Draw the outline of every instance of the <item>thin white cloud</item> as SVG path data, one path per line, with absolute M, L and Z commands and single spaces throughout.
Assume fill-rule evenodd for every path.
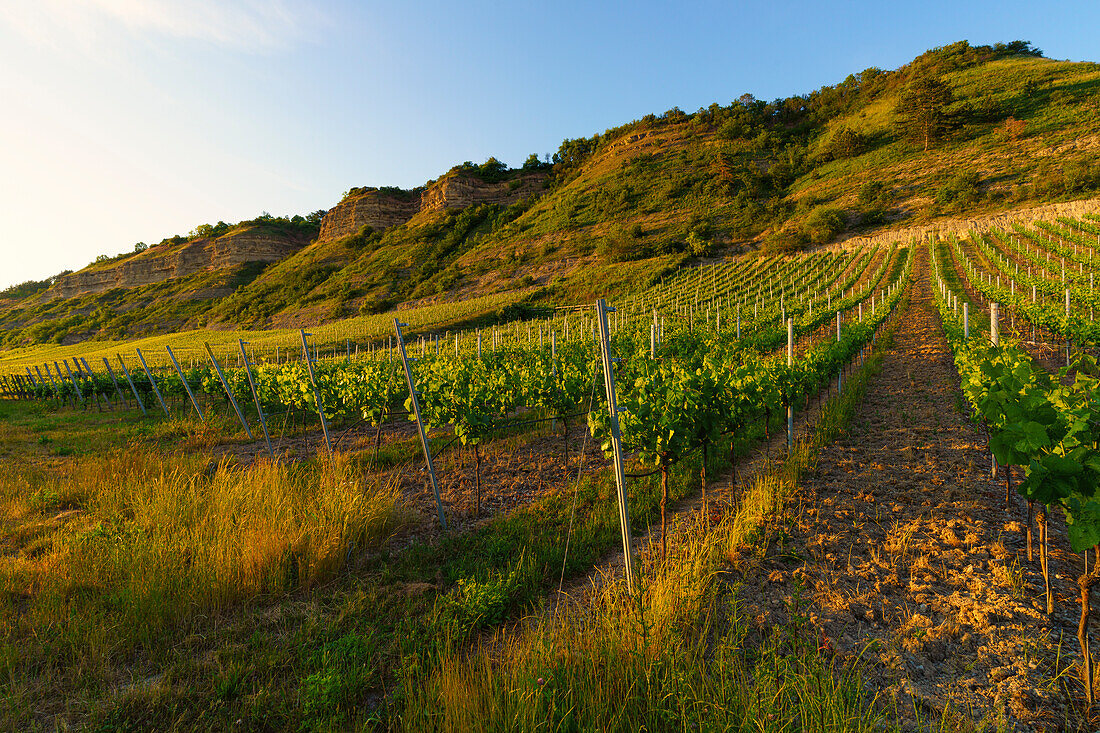
M 58 48 L 73 43 L 87 51 L 117 38 L 120 27 L 136 37 L 162 36 L 212 43 L 226 48 L 253 53 L 260 53 L 281 50 L 307 39 L 326 24 L 323 14 L 311 3 L 297 2 L 292 6 L 282 0 L 38 0 L 31 2 L 20 0 L 0 0 L 0 25 L 6 25 L 33 42 Z

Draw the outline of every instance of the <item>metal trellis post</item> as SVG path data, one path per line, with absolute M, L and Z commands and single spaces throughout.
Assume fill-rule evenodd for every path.
M 153 390 L 167 418 L 169 415 L 169 411 L 150 371 L 140 349 L 136 349 L 137 354 Z
M 628 592 L 635 593 L 634 557 L 621 445 L 621 439 L 612 359 L 610 353 L 607 313 L 615 310 L 609 309 L 604 299 L 598 299 L 597 310 L 599 324 L 601 355 L 603 364 L 610 421 L 614 469 L 616 482 Z
M 226 379 L 218 361 L 208 343 L 204 341 L 204 346 L 213 365 L 226 392 L 227 396 L 250 440 L 254 439 L 249 426 L 240 409 L 234 397 Z
M 447 530 L 447 524 L 444 512 L 438 483 L 434 468 L 429 444 L 421 415 L 418 397 L 410 367 L 401 330 L 402 326 L 408 325 L 400 323 L 398 319 L 394 317 L 394 322 L 397 338 L 397 343 L 409 390 L 412 405 L 418 428 L 418 432 L 423 451 L 437 509 L 438 517 L 442 527 Z M 480 346 L 480 331 L 479 333 L 479 348 Z
M 117 396 L 121 405 L 125 408 L 126 404 L 124 396 L 121 391 L 120 386 L 114 373 L 109 361 L 106 357 L 102 357 L 105 367 L 113 382 L 115 387 Z
M 126 378 L 138 404 L 144 417 L 149 415 L 142 401 L 130 374 L 121 355 L 116 353 L 116 355 L 119 360 Z
M 189 397 L 200 421 L 204 420 L 202 412 L 181 368 L 175 356 L 170 347 L 166 345 L 166 350 Z
M 240 350 L 243 358 L 244 368 L 246 372 L 256 408 L 261 422 L 266 444 L 270 456 L 274 461 L 275 455 L 270 440 L 266 423 L 266 419 L 259 401 L 254 379 L 251 370 L 249 359 L 245 351 L 244 346 L 246 342 L 242 340 L 238 339 Z
M 328 428 L 327 421 L 324 414 L 322 401 L 319 389 L 317 385 L 313 364 L 310 358 L 307 337 L 313 334 L 305 334 L 304 329 L 300 329 L 300 333 L 304 355 L 314 392 L 317 409 L 321 423 L 327 449 L 330 457 L 332 456 L 332 448 Z M 317 348 L 315 344 L 315 358 Z
M 74 387 L 81 404 L 85 403 L 81 390 L 66 360 L 65 363 L 70 380 Z M 57 363 L 55 360 L 55 368 L 57 367 Z M 60 371 L 58 368 L 58 372 L 60 375 Z

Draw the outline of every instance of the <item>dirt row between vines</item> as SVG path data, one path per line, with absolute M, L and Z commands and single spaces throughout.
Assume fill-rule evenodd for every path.
M 743 612 L 761 638 L 784 627 L 796 606 L 820 632 L 822 650 L 863 665 L 866 688 L 907 730 L 937 724 L 944 719 L 985 721 L 995 728 L 1003 721 L 1008 730 L 1087 729 L 1075 664 L 1079 661 L 1076 637 L 1078 612 L 1076 583 L 1081 557 L 1070 553 L 1062 520 L 1056 513 L 1051 522 L 1051 576 L 1057 602 L 1054 615 L 1047 617 L 1038 560 L 1029 564 L 1023 532 L 1026 510 L 1018 495 L 1006 511 L 1003 480 L 993 481 L 984 435 L 966 418 L 952 358 L 932 303 L 925 255 L 910 301 L 882 367 L 844 435 L 821 451 L 816 469 L 806 474 L 766 552 L 742 563 L 733 571 Z

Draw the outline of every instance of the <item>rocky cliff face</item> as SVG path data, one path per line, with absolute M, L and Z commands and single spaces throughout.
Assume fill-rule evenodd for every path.
M 113 266 L 88 269 L 63 276 L 45 292 L 46 299 L 66 298 L 101 292 L 120 287 L 136 287 L 205 271 L 219 270 L 252 261 L 270 262 L 283 259 L 309 243 L 305 238 L 296 238 L 249 229 L 242 232 L 236 232 L 214 239 L 203 238 L 179 244 L 163 244 L 154 246 Z
M 349 197 L 338 204 L 323 217 L 318 241 L 328 241 L 340 239 L 355 234 L 364 226 L 368 225 L 377 231 L 404 223 L 419 211 L 420 203 L 416 196 L 405 198 L 375 190 Z
M 178 244 L 161 244 L 114 264 L 95 266 L 62 277 L 41 296 L 43 300 L 75 297 L 120 288 L 137 287 L 203 272 L 224 269 L 252 261 L 272 262 L 282 260 L 310 243 L 303 237 L 296 238 L 272 233 L 254 227 L 215 238 L 202 238 Z M 338 240 L 356 233 L 365 225 L 381 230 L 404 223 L 417 214 L 491 203 L 507 206 L 542 190 L 546 175 L 540 172 L 523 174 L 508 181 L 489 183 L 461 173 L 447 175 L 421 192 L 404 194 L 377 190 L 366 191 L 350 196 L 328 212 L 322 220 L 318 241 Z
M 489 203 L 507 206 L 541 190 L 546 176 L 541 173 L 531 173 L 508 181 L 488 183 L 473 177 L 458 175 L 445 177 L 425 190 L 421 196 L 420 211 L 425 212 L 464 208 L 468 206 Z
M 541 190 L 547 174 L 539 172 L 524 174 L 506 182 L 488 183 L 472 176 L 454 174 L 445 176 L 425 189 L 418 200 L 414 197 L 407 198 L 376 190 L 368 191 L 349 197 L 328 212 L 322 220 L 319 242 L 336 240 L 355 234 L 365 225 L 380 230 L 404 223 L 418 213 L 440 211 L 493 202 L 505 207 Z

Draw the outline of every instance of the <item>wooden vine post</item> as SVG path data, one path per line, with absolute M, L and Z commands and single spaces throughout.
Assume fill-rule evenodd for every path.
M 787 441 L 788 455 L 793 451 L 794 430 L 793 425 L 793 399 L 787 397 Z M 793 367 L 794 357 L 794 323 L 793 318 L 787 320 L 787 366 L 789 370 Z
M 841 339 L 841 331 L 842 325 L 841 318 L 841 313 L 838 309 L 836 316 L 836 333 L 837 343 L 840 343 Z M 837 376 L 837 393 L 840 394 L 842 388 L 842 384 L 844 368 L 842 364 Z
M 557 346 L 556 331 L 552 331 L 550 335 L 551 353 L 551 371 L 552 377 L 557 378 Z M 566 467 L 568 467 L 568 421 L 564 421 L 563 430 L 563 455 Z M 557 419 L 552 417 L 550 427 L 552 431 L 556 430 Z
M 1095 564 L 1091 574 L 1088 569 L 1088 548 L 1083 552 L 1084 562 L 1084 573 L 1078 579 L 1081 610 L 1077 633 L 1077 637 L 1082 650 L 1082 678 L 1086 691 L 1087 702 L 1090 708 L 1094 703 L 1094 680 L 1088 634 L 1091 608 L 1091 590 L 1100 580 L 1100 563 Z
M 1070 292 L 1069 288 L 1065 288 L 1065 320 L 1066 322 L 1065 331 L 1067 335 L 1065 343 L 1065 365 L 1069 367 L 1070 361 L 1071 342 L 1069 337 L 1070 329 L 1071 306 L 1070 297 Z
M 990 305 L 990 342 L 994 347 L 999 346 L 999 303 L 991 302 Z
M 993 302 L 990 305 L 990 341 L 993 347 L 999 347 L 999 325 L 1000 307 L 999 303 Z M 1005 497 L 1006 507 L 1010 507 L 1012 502 L 1011 465 L 1007 463 L 1004 467 L 1005 471 L 1006 493 Z M 996 478 L 998 466 L 998 462 L 994 454 L 992 457 L 992 475 L 995 480 Z M 1028 530 L 1029 536 L 1031 527 L 1029 519 Z

